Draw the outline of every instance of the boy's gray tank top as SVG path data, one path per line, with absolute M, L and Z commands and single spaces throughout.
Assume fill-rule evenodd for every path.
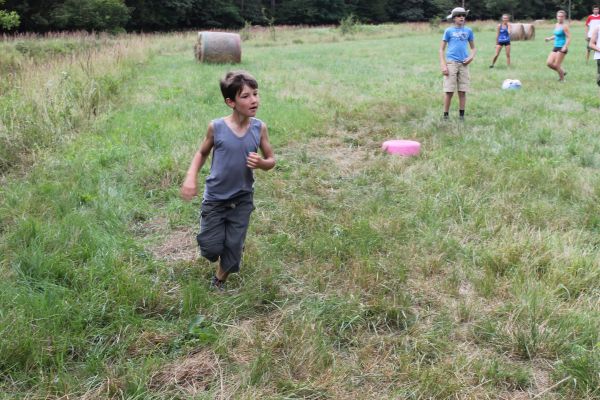
M 254 180 L 253 170 L 245 165 L 249 152 L 258 152 L 263 121 L 252 117 L 248 129 L 243 136 L 237 136 L 225 122 L 223 118 L 216 120 L 212 121 L 214 142 L 210 173 L 206 180 L 204 195 L 204 201 L 225 201 L 247 193 L 252 193 Z

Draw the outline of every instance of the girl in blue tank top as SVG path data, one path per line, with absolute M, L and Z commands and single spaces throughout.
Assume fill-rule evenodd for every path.
M 507 13 L 502 15 L 501 23 L 497 26 L 496 33 L 496 50 L 490 68 L 493 68 L 495 63 L 499 56 L 502 47 L 506 48 L 505 49 L 507 60 L 507 66 L 510 66 L 510 37 L 511 29 L 509 21 L 510 21 L 510 17 Z
M 557 22 L 554 28 L 553 35 L 545 38 L 546 42 L 554 40 L 554 46 L 547 59 L 547 66 L 557 72 L 559 76 L 559 81 L 563 81 L 566 74 L 561 65 L 568 51 L 568 47 L 570 43 L 570 33 L 569 26 L 565 23 L 566 13 L 563 9 L 557 12 Z
M 554 40 L 554 47 L 557 48 L 561 48 L 565 45 L 566 41 L 566 35 L 563 26 L 557 26 L 553 32 Z

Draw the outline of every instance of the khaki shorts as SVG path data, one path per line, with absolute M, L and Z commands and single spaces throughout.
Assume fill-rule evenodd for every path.
M 444 75 L 443 86 L 444 92 L 448 93 L 457 91 L 464 92 L 468 92 L 470 87 L 470 76 L 468 66 L 458 62 L 448 61 L 447 64 L 448 71 L 448 75 Z

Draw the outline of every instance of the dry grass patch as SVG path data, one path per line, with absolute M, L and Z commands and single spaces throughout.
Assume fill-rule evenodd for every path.
M 157 217 L 146 221 L 138 222 L 133 228 L 133 232 L 149 243 L 145 246 L 155 259 L 165 261 L 171 263 L 182 261 L 193 261 L 197 259 L 198 253 L 195 238 L 196 234 L 191 227 L 181 227 L 171 228 L 168 219 L 164 217 Z
M 166 389 L 170 389 L 185 395 L 191 396 L 195 396 L 210 389 L 222 374 L 218 358 L 215 354 L 207 350 L 202 351 L 177 359 L 166 365 L 159 371 L 152 376 L 149 383 L 151 389 L 163 392 Z
M 357 175 L 362 172 L 368 163 L 376 159 L 375 155 L 380 151 L 381 145 L 373 136 L 370 131 L 363 129 L 355 131 L 341 130 L 338 128 L 331 128 L 327 132 L 325 137 L 320 137 L 312 139 L 303 147 L 307 153 L 315 157 L 320 158 L 335 168 L 329 169 L 336 174 L 344 177 Z
M 185 261 L 194 261 L 197 257 L 197 248 L 194 240 L 195 234 L 191 228 L 180 228 L 171 231 L 163 238 L 162 242 L 152 246 L 149 249 L 155 258 L 170 262 Z
M 128 352 L 131 356 L 135 357 L 152 354 L 156 350 L 168 346 L 169 343 L 177 337 L 176 333 L 171 333 L 151 331 L 144 331 L 139 336 L 135 342 L 130 345 Z
M 55 399 L 68 400 L 74 399 L 83 400 L 96 400 L 101 399 L 110 400 L 123 399 L 125 396 L 124 389 L 126 385 L 121 381 L 108 378 L 97 387 L 86 392 L 80 396 L 72 396 L 66 395 Z

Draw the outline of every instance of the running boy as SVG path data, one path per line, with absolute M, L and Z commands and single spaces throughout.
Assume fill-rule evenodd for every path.
M 586 42 L 590 42 L 592 36 L 592 32 L 596 26 L 600 26 L 600 6 L 594 5 L 592 8 L 592 14 L 588 16 L 586 20 L 585 25 Z M 590 61 L 589 60 L 590 52 L 594 50 L 588 44 L 586 54 L 586 62 Z
M 441 68 L 444 79 L 443 89 L 445 94 L 444 101 L 444 119 L 448 119 L 451 102 L 454 92 L 458 90 L 459 102 L 459 116 L 461 120 L 464 120 L 466 102 L 466 94 L 469 90 L 470 82 L 470 78 L 468 66 L 472 61 L 476 53 L 473 30 L 465 26 L 465 20 L 467 13 L 463 7 L 458 7 L 453 9 L 447 19 L 453 19 L 454 25 L 446 29 L 443 36 L 439 51 L 439 55 Z M 469 55 L 467 44 L 468 43 L 472 53 Z
M 222 291 L 228 275 L 239 271 L 244 243 L 251 214 L 254 208 L 253 197 L 254 169 L 271 170 L 275 165 L 274 153 L 269 142 L 266 124 L 255 118 L 259 105 L 258 83 L 250 74 L 244 71 L 228 72 L 220 82 L 221 91 L 226 105 L 232 109 L 231 115 L 213 121 L 209 124 L 206 136 L 192 160 L 181 189 L 181 195 L 184 200 L 190 200 L 197 195 L 197 175 L 212 151 L 212 159 L 210 173 L 206 179 L 201 211 L 200 233 L 196 237 L 202 256 L 213 262 L 219 261 L 215 274 L 211 280 L 211 287 Z M 260 147 L 262 157 L 256 153 Z

